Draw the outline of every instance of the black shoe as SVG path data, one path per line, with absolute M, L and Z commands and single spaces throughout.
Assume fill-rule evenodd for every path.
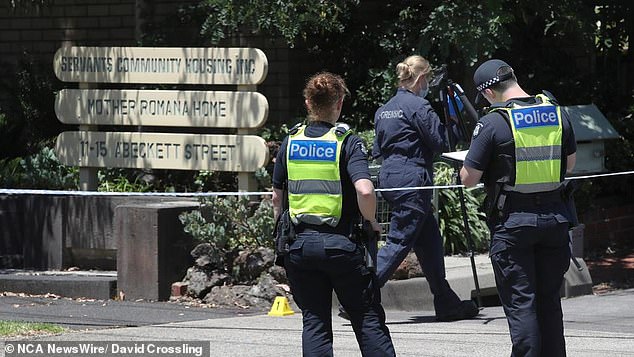
M 465 300 L 460 302 L 458 306 L 452 311 L 448 313 L 439 315 L 437 313 L 436 317 L 438 321 L 447 322 L 467 319 L 471 319 L 479 314 L 479 310 L 477 306 L 473 301 L 469 300 Z
M 350 321 L 350 317 L 348 313 L 344 310 L 344 309 L 340 304 L 339 309 L 338 316 L 346 320 Z

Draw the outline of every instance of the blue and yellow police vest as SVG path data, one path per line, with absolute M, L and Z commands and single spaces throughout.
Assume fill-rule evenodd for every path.
M 540 94 L 535 97 L 540 99 L 541 103 L 528 106 L 522 106 L 514 104 L 510 107 L 492 109 L 506 112 L 510 123 L 515 145 L 515 185 L 504 185 L 504 190 L 525 193 L 532 193 L 552 191 L 560 187 L 562 179 L 561 174 L 562 146 L 563 129 L 560 107 L 553 104 L 547 96 Z
M 292 222 L 296 224 L 302 222 L 310 224 L 327 224 L 334 227 L 338 224 L 341 217 L 343 199 L 340 171 L 340 156 L 344 140 L 350 132 L 334 126 L 324 136 L 313 138 L 304 135 L 306 126 L 301 126 L 296 133 L 290 135 L 287 147 L 288 193 L 289 211 Z

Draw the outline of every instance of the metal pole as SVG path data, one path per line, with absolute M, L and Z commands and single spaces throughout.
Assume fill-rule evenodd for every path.
M 469 255 L 476 292 L 477 306 L 482 307 L 481 295 L 475 260 L 475 246 L 471 234 L 468 218 L 463 188 L 461 186 L 458 190 L 462 214 L 464 230 L 469 250 Z M 462 114 L 460 112 L 457 104 L 455 100 L 454 93 L 452 89 L 453 84 L 450 83 L 449 94 L 449 98 L 444 99 L 451 102 L 447 104 L 452 106 L 458 118 L 463 137 L 467 135 Z M 456 178 L 457 185 L 462 185 L 459 173 L 460 165 L 455 165 L 457 173 Z
M 476 292 L 476 296 L 478 307 L 482 307 L 481 293 L 479 283 L 475 261 L 475 249 L 473 240 L 471 234 L 468 218 L 463 188 L 458 188 L 464 227 L 465 231 L 465 234 L 469 248 L 469 254 L 472 271 Z M 458 185 L 462 185 L 459 173 L 456 179 Z

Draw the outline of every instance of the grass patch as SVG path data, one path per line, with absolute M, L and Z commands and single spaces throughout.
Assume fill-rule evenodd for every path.
M 0 321 L 0 336 L 8 337 L 9 336 L 26 336 L 44 334 L 57 334 L 65 331 L 64 327 L 48 323 L 39 323 L 16 321 Z

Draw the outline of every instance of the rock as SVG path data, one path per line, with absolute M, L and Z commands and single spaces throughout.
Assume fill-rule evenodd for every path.
M 260 278 L 257 285 L 253 285 L 250 290 L 249 288 L 248 294 L 253 297 L 261 299 L 264 299 L 270 303 L 272 303 L 276 296 L 283 295 L 283 290 L 275 285 L 280 283 L 274 279 L 270 274 L 264 273 Z
M 286 296 L 283 286 L 288 283 L 285 270 L 274 264 L 275 255 L 273 249 L 261 247 L 238 252 L 234 251 L 222 254 L 229 261 L 233 261 L 231 277 L 223 269 L 221 254 L 214 246 L 206 243 L 197 246 L 191 253 L 196 260 L 196 265 L 188 269 L 187 274 L 183 282 L 187 284 L 187 295 L 193 297 L 202 299 L 204 303 L 220 306 L 225 306 L 262 309 L 269 309 L 277 296 Z
M 219 286 L 213 287 L 209 293 L 204 298 L 205 303 L 223 306 L 236 306 L 244 308 L 252 308 L 262 310 L 269 309 L 277 296 L 286 296 L 282 287 L 278 286 L 280 284 L 269 274 L 263 273 L 256 285 L 245 285 Z
M 400 280 L 405 279 L 424 276 L 421 267 L 415 254 L 412 250 L 399 266 L 393 274 L 392 279 Z
M 282 284 L 289 284 L 288 278 L 287 278 L 285 269 L 279 266 L 275 265 L 274 265 L 268 269 L 268 273 L 278 282 Z
M 188 283 L 187 290 L 187 294 L 194 297 L 201 298 L 205 297 L 213 287 L 223 285 L 231 280 L 228 274 L 216 271 L 212 271 L 195 266 L 188 269 L 184 282 Z
M 234 285 L 232 286 L 214 286 L 209 293 L 204 297 L 203 301 L 206 303 L 221 306 L 229 306 L 247 308 L 251 307 L 248 301 L 245 300 L 244 297 L 251 286 L 241 285 Z
M 245 250 L 240 252 L 233 262 L 233 276 L 237 282 L 247 284 L 252 284 L 259 279 L 260 275 L 274 265 L 275 254 L 273 250 L 269 248 L 260 247 L 253 250 Z
M 196 266 L 205 268 L 209 270 L 219 268 L 224 268 L 224 259 L 225 255 L 221 250 L 208 243 L 203 243 L 198 245 L 192 250 L 190 254 L 195 260 Z

